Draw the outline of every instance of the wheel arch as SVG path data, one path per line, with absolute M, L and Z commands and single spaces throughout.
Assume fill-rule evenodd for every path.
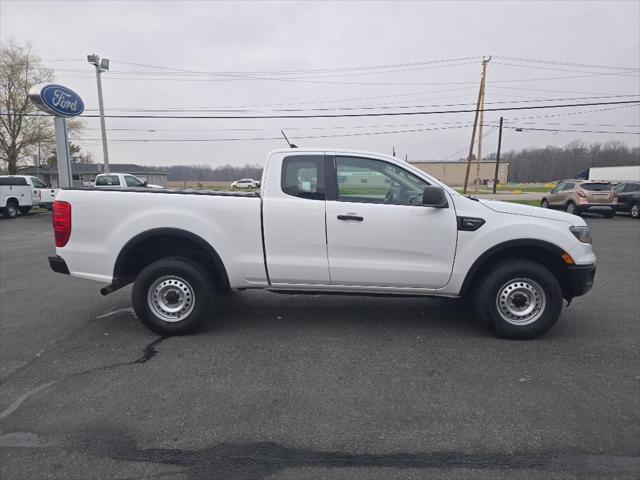
M 563 291 L 563 296 L 568 299 L 572 298 L 571 286 L 568 280 L 568 266 L 561 256 L 567 252 L 553 243 L 537 239 L 517 239 L 503 242 L 490 248 L 478 257 L 465 276 L 460 292 L 460 296 L 464 296 L 471 291 L 479 274 L 498 262 L 510 258 L 523 258 L 535 261 L 548 268 L 556 277 L 560 283 Z
M 109 286 L 104 288 L 100 291 L 106 295 L 134 281 L 140 271 L 152 262 L 161 258 L 172 256 L 184 256 L 198 262 L 211 274 L 218 291 L 225 292 L 231 290 L 228 275 L 221 257 L 212 245 L 201 237 L 191 232 L 177 228 L 164 227 L 151 229 L 138 234 L 132 238 L 122 247 L 115 261 L 113 273 L 113 283 Z

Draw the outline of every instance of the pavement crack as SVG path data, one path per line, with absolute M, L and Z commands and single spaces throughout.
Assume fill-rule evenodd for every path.
M 144 348 L 142 356 L 135 360 L 127 363 L 128 365 L 145 363 L 155 356 L 158 352 L 155 348 L 156 345 L 170 337 L 162 336 L 150 343 Z
M 95 367 L 78 372 L 72 373 L 55 380 L 42 384 L 21 395 L 5 409 L 0 414 L 0 421 L 13 413 L 27 400 L 41 391 L 57 383 L 76 377 L 95 372 L 123 366 L 127 366 L 146 363 L 158 353 L 155 347 L 161 342 L 170 337 L 163 336 L 156 339 L 144 347 L 142 356 L 132 361 L 126 362 L 120 362 L 112 364 Z

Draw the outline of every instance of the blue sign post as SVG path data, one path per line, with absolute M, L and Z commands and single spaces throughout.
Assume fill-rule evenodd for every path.
M 68 88 L 61 85 L 46 83 L 33 85 L 29 91 L 29 97 L 34 104 L 41 110 L 54 115 L 54 119 L 59 186 L 63 188 L 68 188 L 72 186 L 71 157 L 69 153 L 69 148 L 68 133 L 66 119 L 79 115 L 84 111 L 84 104 L 80 96 Z

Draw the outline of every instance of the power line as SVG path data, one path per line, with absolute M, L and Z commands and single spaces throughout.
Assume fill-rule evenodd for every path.
M 576 73 L 593 74 L 598 75 L 598 72 L 590 72 L 582 70 L 564 69 L 552 67 L 544 66 L 524 65 L 508 63 L 500 62 L 498 61 L 494 64 L 522 68 L 542 70 L 551 71 L 572 72 Z M 621 76 L 637 75 L 639 72 L 631 71 L 620 71 L 611 73 L 613 75 L 623 75 Z
M 354 113 L 316 114 L 294 115 L 285 114 L 271 115 L 251 115 L 239 116 L 217 115 L 202 116 L 192 115 L 140 115 L 142 114 L 128 115 L 111 114 L 105 116 L 109 118 L 154 119 L 262 119 L 333 118 L 370 117 L 423 115 L 442 114 L 465 113 L 475 112 L 475 109 L 460 109 L 458 110 L 446 110 L 407 112 L 376 112 Z M 640 100 L 626 100 L 622 101 L 582 103 L 505 107 L 495 107 L 482 109 L 485 112 L 511 111 L 526 110 L 568 108 L 603 105 L 640 104 Z M 82 115 L 87 118 L 97 118 L 98 114 Z M 32 116 L 36 116 L 41 114 L 28 114 Z
M 616 131 L 592 130 L 569 129 L 547 128 L 524 127 L 512 126 L 505 126 L 502 128 L 505 128 L 514 130 L 533 131 L 562 132 L 577 133 L 609 134 L 619 134 L 640 135 L 640 132 Z
M 113 142 L 126 143 L 166 142 L 194 142 L 198 143 L 211 142 L 238 141 L 254 141 L 277 140 L 282 140 L 281 136 L 273 137 L 232 138 L 215 138 L 217 139 L 205 138 L 173 139 L 123 139 L 113 140 Z M 291 138 L 302 139 L 312 139 L 331 138 L 344 137 L 367 136 L 406 133 L 410 133 L 453 129 L 466 128 L 468 125 L 464 125 L 441 127 L 416 129 L 400 130 L 377 132 L 369 132 L 342 134 L 296 136 Z M 96 141 L 96 138 L 79 139 L 85 141 Z
M 250 71 L 205 71 L 163 66 L 144 64 L 119 60 L 114 60 L 114 62 L 134 66 L 164 70 L 176 73 L 192 73 L 210 75 L 280 75 L 310 73 L 329 73 L 384 69 L 411 67 L 436 64 L 444 64 L 463 61 L 473 60 L 477 57 L 465 57 L 458 58 L 434 60 L 415 62 L 378 65 L 347 67 L 312 69 L 284 70 Z
M 632 70 L 640 70 L 640 68 L 636 67 L 612 66 L 592 64 L 587 64 L 571 62 L 556 61 L 550 60 L 530 59 L 532 58 L 515 57 L 501 56 L 497 55 L 493 57 L 495 58 L 523 62 L 546 64 L 578 67 L 589 68 L 612 69 L 625 70 L 623 69 Z
M 403 105 L 384 105 L 362 106 L 338 107 L 309 108 L 305 109 L 273 109 L 272 112 L 300 112 L 311 111 L 360 110 L 385 109 L 390 109 L 394 108 L 401 109 L 460 106 L 473 105 L 472 103 L 455 103 L 453 104 Z M 487 105 L 494 104 L 502 104 L 507 103 L 511 104 L 539 102 L 565 101 L 630 97 L 640 97 L 638 94 L 629 95 L 619 94 L 621 95 L 560 98 L 556 98 L 544 99 L 538 98 L 526 100 L 507 100 L 492 102 L 486 102 Z M 232 110 L 202 108 L 194 109 L 183 109 L 179 108 L 163 109 L 121 109 L 119 110 L 130 112 L 209 112 L 245 112 L 253 110 L 242 110 L 238 109 Z M 88 109 L 85 111 L 95 111 L 95 109 Z M 114 111 L 119 109 L 112 109 Z

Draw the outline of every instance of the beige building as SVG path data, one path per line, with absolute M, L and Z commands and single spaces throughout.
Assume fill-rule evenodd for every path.
M 409 162 L 413 165 L 431 175 L 450 186 L 460 186 L 464 184 L 467 162 L 421 162 Z M 481 184 L 488 184 L 493 181 L 495 173 L 495 161 L 480 161 L 480 176 Z M 507 183 L 508 173 L 508 163 L 501 162 L 499 166 L 498 177 L 498 181 L 501 185 Z M 470 185 L 475 183 L 477 165 L 475 161 L 471 165 L 469 176 L 469 183 Z

